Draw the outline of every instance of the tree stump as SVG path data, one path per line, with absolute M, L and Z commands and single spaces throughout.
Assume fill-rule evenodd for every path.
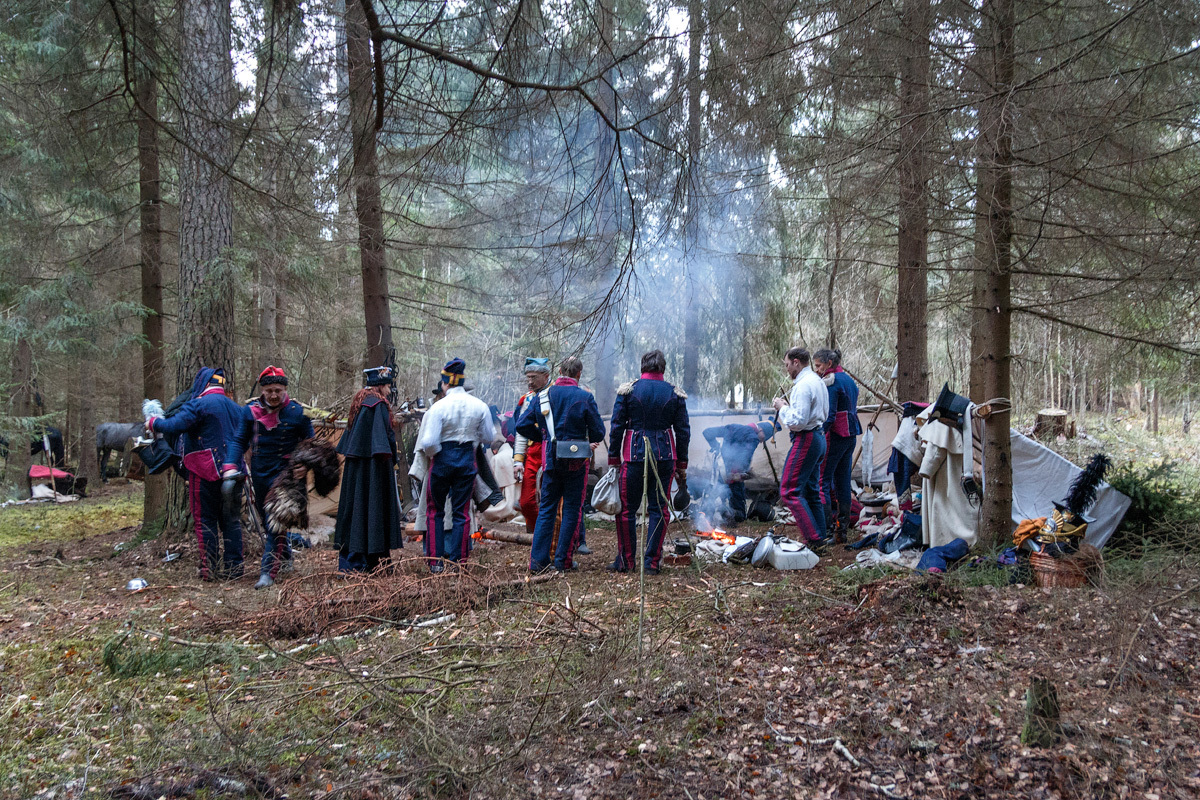
M 1067 437 L 1069 433 L 1068 424 L 1068 412 L 1062 409 L 1050 408 L 1045 408 L 1038 411 L 1033 431 L 1033 437 L 1043 439 L 1053 439 L 1060 435 Z
M 1058 741 L 1061 731 L 1059 723 L 1060 709 L 1055 686 L 1046 678 L 1034 677 L 1025 695 L 1026 715 L 1020 738 L 1022 744 L 1039 747 L 1051 747 Z

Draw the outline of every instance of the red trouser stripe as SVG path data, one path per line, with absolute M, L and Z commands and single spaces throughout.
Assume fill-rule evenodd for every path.
M 188 479 L 190 504 L 194 522 L 194 530 L 197 540 L 201 575 L 207 577 L 209 573 L 209 564 L 204 541 L 201 510 L 200 489 L 200 479 L 191 475 Z
M 815 540 L 819 535 L 803 494 L 803 487 L 798 484 L 805 459 L 811 446 L 813 434 L 810 430 L 799 434 L 793 443 L 784 467 L 784 473 L 781 485 L 781 496 L 785 505 L 792 513 L 796 524 L 805 540 L 810 542 Z
M 433 467 L 434 459 L 430 459 L 430 468 L 423 489 L 425 493 L 426 505 L 426 518 L 427 526 L 424 539 L 424 547 L 425 553 L 430 559 L 437 556 L 436 545 L 439 532 L 436 528 L 436 509 L 431 487 L 433 476 Z

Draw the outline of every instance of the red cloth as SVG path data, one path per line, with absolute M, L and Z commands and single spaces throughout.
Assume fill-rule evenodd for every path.
M 542 465 L 542 442 L 534 442 L 530 441 L 528 446 L 524 463 L 524 477 L 521 484 L 521 490 L 518 502 L 523 517 L 525 521 L 528 533 L 532 534 L 537 521 L 540 499 L 536 477 L 538 471 Z
M 42 465 L 32 465 L 29 472 L 30 479 L 64 479 L 74 477 L 73 475 L 67 472 Z

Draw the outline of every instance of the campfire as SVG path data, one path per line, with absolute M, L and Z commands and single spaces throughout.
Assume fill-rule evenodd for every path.
M 726 545 L 735 545 L 738 537 L 712 525 L 705 514 L 699 511 L 694 521 L 695 534 L 700 537 L 712 539 Z

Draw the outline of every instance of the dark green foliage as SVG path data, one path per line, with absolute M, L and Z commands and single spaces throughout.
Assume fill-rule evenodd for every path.
M 1200 509 L 1193 494 L 1187 491 L 1181 482 L 1176 465 L 1172 462 L 1165 461 L 1155 464 L 1124 463 L 1109 475 L 1109 484 L 1132 499 L 1132 503 L 1121 525 L 1107 544 L 1107 548 L 1126 551 L 1137 550 L 1147 545 L 1163 546 L 1185 550 L 1192 550 L 1200 546 Z
M 254 669 L 259 662 L 245 649 L 229 642 L 180 644 L 161 637 L 152 642 L 127 632 L 114 636 L 105 643 L 102 655 L 102 661 L 105 667 L 112 675 L 125 678 L 173 672 L 178 669 L 183 672 L 194 672 L 213 665 L 220 664 L 234 670 L 245 664 Z

